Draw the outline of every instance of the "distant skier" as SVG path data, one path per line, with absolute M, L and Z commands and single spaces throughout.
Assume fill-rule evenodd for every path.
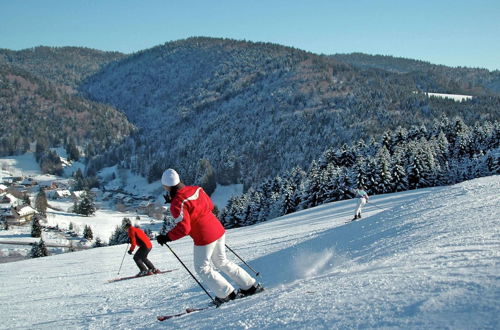
M 178 173 L 171 168 L 163 172 L 161 181 L 164 188 L 169 194 L 165 198 L 166 202 L 171 202 L 170 210 L 172 215 L 177 222 L 176 226 L 165 235 L 157 235 L 157 242 L 162 245 L 168 242 L 179 239 L 187 235 L 191 236 L 194 242 L 194 266 L 196 271 L 202 279 L 216 296 L 215 301 L 218 305 L 234 299 L 240 296 L 246 296 L 262 291 L 263 287 L 242 268 L 227 259 L 225 248 L 225 229 L 212 211 L 214 207 L 210 198 L 201 187 L 184 185 L 180 180 Z M 211 263 L 240 286 L 239 292 L 213 267 Z
M 358 198 L 358 202 L 353 221 L 361 218 L 361 213 L 363 206 L 367 203 L 369 198 L 367 193 L 362 186 L 359 186 L 358 189 L 352 191 L 354 193 L 356 198 Z
M 127 230 L 129 239 L 131 245 L 128 251 L 128 254 L 132 255 L 135 248 L 137 245 L 139 248 L 133 258 L 140 271 L 136 276 L 142 276 L 155 274 L 161 272 L 155 268 L 151 261 L 148 259 L 148 255 L 152 248 L 151 242 L 148 236 L 139 228 L 132 226 L 129 218 L 124 220 L 123 228 Z

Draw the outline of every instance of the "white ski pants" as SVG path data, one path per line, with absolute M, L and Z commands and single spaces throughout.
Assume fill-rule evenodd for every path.
M 234 263 L 227 259 L 225 248 L 225 233 L 221 238 L 207 245 L 201 246 L 194 246 L 194 266 L 196 271 L 202 280 L 217 297 L 224 298 L 234 291 L 234 287 L 217 271 L 212 267 L 214 266 L 224 273 L 242 289 L 246 290 L 253 286 L 256 282 L 246 271 Z
M 355 212 L 355 217 L 360 216 L 361 216 L 361 211 L 363 207 L 366 203 L 366 199 L 364 198 L 359 198 L 358 204 Z

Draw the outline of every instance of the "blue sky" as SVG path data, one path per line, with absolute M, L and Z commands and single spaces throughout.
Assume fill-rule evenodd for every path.
M 166 42 L 194 36 L 222 37 L 242 40 L 272 42 L 321 54 L 358 52 L 396 56 L 423 60 L 438 64 L 453 66 L 482 67 L 492 70 L 500 70 L 500 1 L 438 1 L 346 0 L 342 1 L 310 0 L 299 1 L 291 0 L 231 0 L 176 0 L 0 0 L 0 48 L 18 50 L 40 45 L 53 46 L 81 46 L 104 50 L 112 50 L 128 53 L 152 47 Z

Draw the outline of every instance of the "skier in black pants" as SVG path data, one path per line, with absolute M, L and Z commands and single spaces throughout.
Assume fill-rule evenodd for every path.
M 141 276 L 154 274 L 159 272 L 147 257 L 152 248 L 151 242 L 147 235 L 139 228 L 133 227 L 130 222 L 131 221 L 127 221 L 123 224 L 123 228 L 127 230 L 131 245 L 128 252 L 131 256 L 137 244 L 139 248 L 135 254 L 134 259 L 140 271 L 136 276 Z

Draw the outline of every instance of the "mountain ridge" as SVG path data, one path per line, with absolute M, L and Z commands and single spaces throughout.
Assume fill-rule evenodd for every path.
M 153 180 L 161 175 L 162 168 L 169 167 L 182 168 L 187 182 L 197 182 L 206 170 L 200 167 L 199 161 L 206 159 L 217 174 L 218 183 L 244 183 L 247 188 L 260 178 L 271 176 L 295 166 L 305 166 L 329 146 L 342 144 L 383 134 L 385 130 L 399 125 L 407 127 L 428 123 L 444 114 L 463 117 L 468 124 L 480 119 L 497 118 L 495 113 L 491 113 L 489 103 L 495 103 L 482 86 L 464 87 L 453 80 L 441 77 L 429 81 L 422 72 L 417 75 L 393 73 L 373 68 L 363 70 L 325 55 L 319 55 L 281 45 L 202 37 L 169 42 L 137 53 L 121 61 L 115 62 L 84 81 L 79 90 L 90 99 L 112 105 L 124 111 L 130 120 L 139 127 L 139 133 L 134 141 L 124 148 L 144 157 L 148 161 L 140 163 L 125 160 L 123 165 Z M 457 103 L 430 99 L 422 93 L 429 90 L 442 92 L 451 91 L 470 92 L 477 89 L 476 101 Z

